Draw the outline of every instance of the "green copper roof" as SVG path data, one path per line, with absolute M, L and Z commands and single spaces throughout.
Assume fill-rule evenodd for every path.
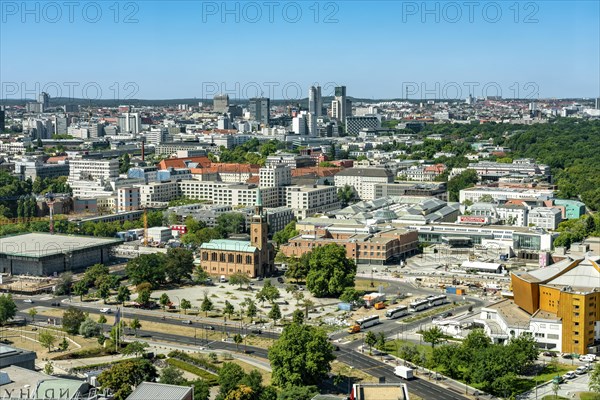
M 222 239 L 216 239 L 209 242 L 201 244 L 201 249 L 212 250 L 231 251 L 246 252 L 253 253 L 258 249 L 253 246 L 247 241 L 232 240 Z
M 262 206 L 262 198 L 260 188 L 258 188 L 257 193 L 257 197 L 256 206 Z

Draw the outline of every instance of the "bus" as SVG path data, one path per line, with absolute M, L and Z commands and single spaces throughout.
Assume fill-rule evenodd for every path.
M 362 319 L 356 320 L 354 325 L 350 326 L 348 329 L 348 333 L 357 333 L 364 329 L 380 323 L 379 316 L 369 316 L 371 317 L 366 317 Z
M 380 319 L 379 316 L 375 315 L 376 316 L 371 316 L 356 320 L 356 324 L 359 325 L 361 329 L 365 329 L 378 324 L 380 323 Z
M 428 296 L 427 299 L 428 300 L 431 307 L 438 306 L 443 304 L 446 303 L 447 299 L 446 295 L 439 295 L 435 296 L 431 295 L 433 296 Z
M 406 315 L 409 314 L 407 306 L 401 306 L 396 308 L 388 310 L 385 315 L 388 319 L 393 319 L 401 317 Z
M 410 303 L 409 306 L 409 312 L 413 313 L 427 309 L 431 307 L 428 299 L 419 299 L 421 300 L 416 300 Z

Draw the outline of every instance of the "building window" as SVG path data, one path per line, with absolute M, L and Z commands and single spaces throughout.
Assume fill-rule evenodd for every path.
M 218 253 L 215 252 L 211 253 L 211 261 L 217 261 L 217 254 Z
M 229 263 L 233 263 L 234 262 L 234 258 L 233 254 L 229 254 L 228 257 L 228 261 Z

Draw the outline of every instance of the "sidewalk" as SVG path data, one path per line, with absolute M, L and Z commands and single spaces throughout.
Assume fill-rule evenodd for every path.
M 566 381 L 559 385 L 558 395 L 570 399 L 575 399 L 579 397 L 575 393 L 589 391 L 588 385 L 589 381 L 589 373 L 578 376 L 574 379 Z M 546 382 L 537 386 L 537 392 L 535 388 L 528 392 L 517 396 L 517 400 L 532 400 L 541 399 L 547 395 L 554 395 L 551 382 Z

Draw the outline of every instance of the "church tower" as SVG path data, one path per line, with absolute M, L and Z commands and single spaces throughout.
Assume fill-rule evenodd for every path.
M 262 199 L 260 189 L 258 189 L 255 213 L 251 220 L 250 239 L 251 245 L 259 249 L 258 275 L 263 276 L 271 271 L 270 260 L 271 257 L 268 240 L 268 226 L 266 218 L 263 212 Z

